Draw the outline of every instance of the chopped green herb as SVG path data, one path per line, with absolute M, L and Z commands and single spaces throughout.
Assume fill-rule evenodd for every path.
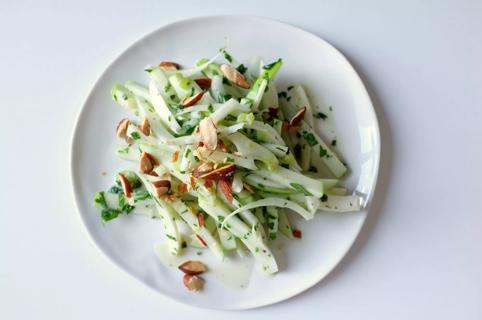
M 308 171 L 316 173 L 318 172 L 317 168 L 313 166 L 310 166 L 309 170 Z
M 131 137 L 135 140 L 137 140 L 141 138 L 140 134 L 139 133 L 134 131 L 134 132 L 131 133 Z
M 320 145 L 320 148 L 319 153 L 320 157 L 328 156 L 327 155 L 327 150 L 325 149 Z
M 279 58 L 278 60 L 270 64 L 266 65 L 263 66 L 263 69 L 268 70 L 272 69 L 273 67 L 279 63 L 282 59 Z
M 290 184 L 293 188 L 301 193 L 302 193 L 307 196 L 311 196 L 314 194 L 312 194 L 301 185 L 296 183 L 290 183 Z
M 314 146 L 318 144 L 317 140 L 316 139 L 313 134 L 307 131 L 302 131 L 301 134 L 304 139 L 310 146 Z
M 287 92 L 283 91 L 282 91 L 278 93 L 278 98 L 287 98 Z
M 119 194 L 123 192 L 122 188 L 117 185 L 113 185 L 112 187 L 111 185 L 111 189 L 110 187 L 108 191 L 110 193 L 116 194 Z
M 287 87 L 287 91 L 289 91 L 293 89 L 295 87 L 293 85 L 289 85 L 291 86 Z
M 319 199 L 323 202 L 326 202 L 328 200 L 328 196 L 325 194 Z
M 315 118 L 325 120 L 328 116 L 325 114 L 321 112 L 319 112 L 315 114 Z
M 247 67 L 242 64 L 240 64 L 236 69 L 242 74 L 243 74 L 247 71 Z
M 139 191 L 135 193 L 134 193 L 133 197 L 134 201 L 135 202 L 144 200 L 152 198 L 148 191 Z
M 225 59 L 230 63 L 232 63 L 233 59 L 231 55 L 223 48 L 219 50 L 223 53 Z
M 337 141 L 338 140 L 334 139 L 331 141 L 331 145 L 333 146 L 336 146 Z
M 218 217 L 218 221 L 223 222 L 224 220 L 224 216 L 218 216 L 217 219 Z
M 104 223 L 105 222 L 112 220 L 116 218 L 123 212 L 119 211 L 121 210 L 115 209 L 106 208 L 101 211 L 101 217 Z
M 176 241 L 177 240 L 174 236 L 167 234 L 166 233 L 166 237 L 170 239 L 171 240 Z
M 121 211 L 126 212 L 124 213 L 129 214 L 135 207 L 130 205 L 123 194 L 119 194 L 118 197 L 118 207 L 119 207 Z
M 165 93 L 166 92 L 170 90 L 172 86 L 171 83 L 168 82 L 165 86 L 164 89 Z
M 107 204 L 105 199 L 104 192 L 96 192 L 94 195 L 94 207 L 99 208 L 97 207 L 108 208 Z

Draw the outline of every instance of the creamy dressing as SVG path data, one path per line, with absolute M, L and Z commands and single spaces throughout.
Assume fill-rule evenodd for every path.
M 154 249 L 162 264 L 170 268 L 176 268 L 181 264 L 188 260 L 198 260 L 202 262 L 207 266 L 208 270 L 203 276 L 207 278 L 211 276 L 227 287 L 235 289 L 239 289 L 246 288 L 249 284 L 253 267 L 253 259 L 245 257 L 241 258 L 233 254 L 230 256 L 225 256 L 224 261 L 215 260 L 214 256 L 209 258 L 207 250 L 188 250 L 183 254 L 179 256 L 175 256 L 170 253 L 167 244 L 165 243 L 155 245 Z M 197 254 L 196 252 L 201 252 L 206 255 L 206 257 Z

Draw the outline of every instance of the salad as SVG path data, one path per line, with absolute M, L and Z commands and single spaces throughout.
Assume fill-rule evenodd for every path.
M 281 58 L 267 65 L 260 61 L 256 67 L 249 68 L 237 61 L 223 48 L 211 59 L 201 59 L 191 68 L 182 68 L 178 63 L 163 61 L 157 66 L 145 68 L 149 79 L 146 85 L 131 81 L 113 86 L 112 99 L 130 112 L 133 117 L 122 119 L 117 126 L 116 135 L 123 143 L 116 148 L 115 155 L 131 164 L 116 175 L 114 184 L 107 190 L 94 194 L 94 205 L 99 208 L 102 221 L 107 222 L 132 213 L 162 220 L 163 232 L 171 255 L 180 255 L 191 247 L 208 249 L 220 260 L 238 248 L 248 249 L 260 271 L 271 275 L 278 271 L 277 263 L 270 248 L 270 243 L 281 235 L 289 239 L 302 239 L 302 232 L 291 225 L 289 216 L 297 214 L 309 221 L 322 211 L 341 212 L 360 210 L 361 200 L 357 195 L 347 195 L 347 190 L 338 184 L 347 171 L 347 167 L 332 149 L 334 142 L 327 144 L 314 129 L 316 121 L 327 116 L 315 110 L 302 85 L 293 85 L 278 93 L 274 80 L 283 64 Z M 188 261 L 179 268 L 185 273 L 184 284 L 191 290 L 198 290 L 203 286 L 199 274 L 207 270 L 201 261 Z

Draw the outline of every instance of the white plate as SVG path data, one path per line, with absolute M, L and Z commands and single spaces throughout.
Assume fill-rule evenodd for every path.
M 227 288 L 206 273 L 206 289 L 202 293 L 192 294 L 183 287 L 180 272 L 174 268 L 168 268 L 160 263 L 153 250 L 153 244 L 161 242 L 162 234 L 159 223 L 142 217 L 123 217 L 102 225 L 98 211 L 92 207 L 92 197 L 95 191 L 105 189 L 112 183 L 114 174 L 126 165 L 112 154 L 117 141 L 114 134 L 117 122 L 128 115 L 110 99 L 110 89 L 114 83 L 130 80 L 145 82 L 147 78 L 142 69 L 148 64 L 155 64 L 162 59 L 174 60 L 184 65 L 192 65 L 199 57 L 211 57 L 228 42 L 229 49 L 239 61 L 246 61 L 256 56 L 263 57 L 267 63 L 281 57 L 285 62 L 277 78 L 278 88 L 293 83 L 303 83 L 307 88 L 316 105 L 334 107 L 328 118 L 334 126 L 338 143 L 337 149 L 352 171 L 344 183 L 364 196 L 368 209 L 376 181 L 380 149 L 378 124 L 371 101 L 359 77 L 346 59 L 332 46 L 318 37 L 292 26 L 266 19 L 243 16 L 217 16 L 190 19 L 164 26 L 138 41 L 121 54 L 105 71 L 92 89 L 79 116 L 72 143 L 72 175 L 75 198 L 83 220 L 91 236 L 102 251 L 116 264 L 136 278 L 161 293 L 176 300 L 201 307 L 221 309 L 247 309 L 275 303 L 296 295 L 320 281 L 338 264 L 354 242 L 366 218 L 367 211 L 345 214 L 320 213 L 309 223 L 298 221 L 296 226 L 303 231 L 303 241 L 287 241 L 283 252 L 276 252 L 281 270 L 275 277 L 265 277 L 254 270 L 249 286 L 243 290 Z M 209 251 L 201 257 L 209 260 Z

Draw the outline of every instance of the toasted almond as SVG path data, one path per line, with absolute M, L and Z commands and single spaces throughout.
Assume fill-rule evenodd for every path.
M 121 173 L 119 173 L 118 176 L 119 179 L 124 193 L 127 198 L 130 198 L 132 194 L 132 188 L 127 178 Z
M 168 180 L 160 180 L 156 181 L 153 181 L 152 183 L 156 188 L 161 187 L 165 187 L 170 188 L 171 186 L 171 182 Z
M 197 168 L 193 170 L 192 175 L 197 178 L 198 177 L 202 176 L 204 174 L 212 171 L 214 167 L 212 163 L 208 162 L 202 162 Z
M 306 107 L 302 107 L 304 108 L 299 109 L 296 113 L 290 120 L 289 125 L 292 127 L 300 126 L 301 122 L 303 119 L 306 112 Z
M 189 212 L 190 212 L 194 215 L 196 215 L 196 210 L 192 207 L 188 206 L 187 208 Z
M 163 199 L 165 201 L 170 203 L 175 201 L 179 199 L 178 198 L 175 194 L 162 194 L 164 195 L 160 195 L 159 198 Z
M 282 131 L 289 131 L 289 126 L 290 128 L 289 122 L 285 120 L 284 122 L 283 120 L 282 127 Z
M 214 185 L 213 180 L 207 179 L 204 182 L 204 186 L 209 189 Z
M 226 146 L 221 139 L 220 141 L 219 139 L 218 144 L 218 148 L 223 152 L 228 152 L 228 150 Z
M 292 232 L 293 236 L 296 238 L 301 239 L 302 237 L 302 232 L 300 230 L 296 229 L 295 228 Z
M 301 126 L 292 126 L 290 125 L 288 129 L 288 132 L 291 133 L 296 133 L 300 130 Z
M 191 188 L 194 189 L 195 189 L 196 185 L 196 179 L 192 176 L 190 176 L 190 180 Z
M 127 136 L 127 132 L 128 126 L 130 122 L 129 119 L 125 118 L 119 122 L 119 123 L 116 128 L 116 135 L 118 138 L 125 139 L 125 140 L 127 143 L 131 143 L 132 141 L 132 139 L 131 138 Z
M 174 62 L 168 61 L 161 61 L 159 64 L 160 67 L 166 68 L 179 70 L 180 69 L 180 65 Z
M 204 220 L 204 216 L 202 212 L 198 212 L 197 215 L 197 216 L 199 227 L 203 228 L 205 224 Z
M 202 289 L 204 285 L 204 281 L 201 277 L 194 275 L 185 274 L 183 277 L 183 283 L 188 290 L 196 292 L 202 290 Z
M 200 78 L 193 80 L 203 89 L 208 89 L 212 86 L 211 85 L 212 80 L 209 78 Z
M 207 269 L 205 265 L 200 261 L 194 260 L 189 260 L 185 262 L 178 266 L 178 269 L 185 273 L 185 274 L 192 275 L 197 275 L 207 271 Z
M 177 150 L 173 153 L 172 157 L 171 162 L 176 162 L 178 160 L 179 156 L 179 150 Z
M 142 122 L 139 128 L 144 135 L 149 136 L 150 134 L 150 125 L 148 119 L 144 117 Z
M 144 152 L 142 152 L 139 163 L 139 171 L 143 173 L 148 173 L 152 172 L 153 168 L 152 158 L 148 153 Z
M 155 190 L 157 197 L 160 197 L 167 194 L 169 191 L 171 186 L 171 182 L 168 180 L 158 180 L 158 181 L 151 182 L 155 188 Z
M 228 203 L 232 203 L 233 199 L 233 195 L 231 183 L 227 180 L 222 180 L 218 181 L 218 187 L 224 195 Z
M 216 128 L 214 124 L 212 118 L 208 117 L 200 121 L 199 126 L 201 136 L 201 140 L 207 149 L 212 151 L 216 149 L 218 141 Z
M 227 64 L 223 64 L 219 67 L 224 76 L 232 83 L 242 88 L 249 89 L 250 85 L 246 77 L 233 67 Z
M 178 191 L 182 193 L 186 193 L 188 190 L 188 186 L 187 184 L 180 182 L 182 183 L 179 183 L 178 187 Z
M 195 105 L 200 99 L 201 101 L 202 95 L 203 97 L 204 92 L 198 92 L 198 93 L 190 97 L 185 98 L 182 103 L 183 106 L 185 107 L 189 107 Z
M 203 238 L 196 234 L 195 235 L 195 236 L 198 241 L 203 247 L 207 247 L 207 245 Z
M 199 177 L 201 178 L 218 181 L 221 180 L 225 180 L 231 177 L 234 173 L 236 169 L 236 168 L 235 164 L 229 164 L 222 167 L 203 174 Z

